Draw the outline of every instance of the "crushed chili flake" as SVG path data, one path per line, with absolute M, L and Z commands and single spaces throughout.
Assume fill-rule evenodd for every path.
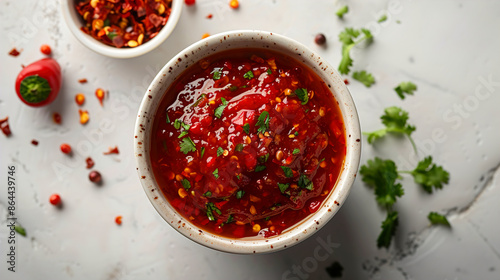
M 240 8 L 239 7 L 239 1 L 237 0 L 231 0 L 229 4 L 231 8 L 236 9 Z
M 122 216 L 118 216 L 115 218 L 115 222 L 117 225 L 121 225 L 122 223 Z
M 88 157 L 86 160 L 86 167 L 87 169 L 91 169 L 95 164 L 93 160 L 91 159 L 93 158 Z
M 11 132 L 10 127 L 8 121 L 8 117 L 4 117 L 6 118 L 0 120 L 0 127 L 3 133 L 7 136 L 11 135 Z
M 202 39 L 208 38 L 210 35 L 209 33 L 205 33 L 202 35 Z
M 78 82 L 82 84 L 86 83 L 89 81 L 85 78 L 81 79 L 79 79 Z
M 349 83 L 348 79 L 345 79 L 344 81 L 345 85 L 349 85 Z
M 75 102 L 78 104 L 76 105 L 82 106 L 84 104 L 85 100 L 85 95 L 83 93 L 79 93 L 75 95 Z
M 196 1 L 194 0 L 185 0 L 185 4 L 189 6 L 194 5 Z
M 13 48 L 9 53 L 9 55 L 16 57 L 20 55 L 20 51 L 19 51 L 15 48 Z
M 33 139 L 31 142 L 34 146 L 38 146 L 39 142 L 37 140 Z
M 79 110 L 80 118 L 80 123 L 82 124 L 86 124 L 89 120 L 89 116 L 88 111 L 84 110 Z
M 107 45 L 119 48 L 126 47 L 136 47 L 150 40 L 156 36 L 167 22 L 171 13 L 172 0 L 137 0 L 133 1 L 127 0 L 93 0 L 91 1 L 83 1 L 76 4 L 76 9 L 84 21 L 84 25 L 81 30 L 101 42 Z
M 99 101 L 101 106 L 103 106 L 103 100 L 105 97 L 106 93 L 103 89 L 99 88 L 97 90 L 96 88 L 95 94 Z
M 56 112 L 52 114 L 52 116 L 54 123 L 59 124 L 61 124 L 62 120 L 62 118 L 60 114 Z
M 209 14 L 205 17 L 208 19 L 212 19 L 213 18 L 213 14 Z
M 105 155 L 114 154 L 119 154 L 119 151 L 117 146 L 116 146 L 113 148 L 109 147 L 108 152 L 104 152 L 103 154 Z

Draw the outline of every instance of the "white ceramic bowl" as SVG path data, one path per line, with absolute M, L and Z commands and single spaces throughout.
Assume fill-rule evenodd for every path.
M 80 0 L 61 0 L 62 10 L 63 16 L 66 23 L 70 30 L 81 43 L 90 49 L 100 54 L 115 58 L 130 58 L 142 55 L 158 47 L 173 31 L 178 21 L 181 14 L 183 4 L 183 0 L 173 0 L 171 14 L 166 24 L 154 38 L 143 44 L 134 48 L 118 48 L 106 45 L 93 38 L 93 37 L 85 33 L 80 29 L 83 25 L 83 21 L 80 17 L 75 8 L 75 3 Z
M 301 44 L 284 36 L 262 31 L 234 31 L 210 36 L 186 48 L 168 62 L 158 74 L 149 87 L 141 104 L 136 122 L 134 143 L 138 174 L 147 196 L 160 215 L 176 230 L 190 239 L 198 243 L 214 249 L 227 252 L 249 254 L 276 251 L 289 247 L 304 240 L 318 230 L 332 218 L 346 199 L 356 176 L 360 159 L 361 145 L 361 135 L 357 112 L 351 96 L 340 75 L 323 59 Z M 271 49 L 288 55 L 303 63 L 314 71 L 328 86 L 338 102 L 344 119 L 347 150 L 344 165 L 340 177 L 335 186 L 318 210 L 297 224 L 284 231 L 280 235 L 269 238 L 265 238 L 258 236 L 239 239 L 226 238 L 203 231 L 176 212 L 163 195 L 157 184 L 151 167 L 149 154 L 150 150 L 151 132 L 155 115 L 164 94 L 175 79 L 188 67 L 196 63 L 201 59 L 208 56 L 225 50 L 242 48 L 254 48 Z

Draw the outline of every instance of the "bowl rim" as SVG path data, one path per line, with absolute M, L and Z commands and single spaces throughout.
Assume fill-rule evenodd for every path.
M 256 30 L 236 30 L 213 35 L 189 46 L 175 56 L 161 69 L 148 88 L 141 103 L 136 121 L 134 135 L 134 148 L 137 164 L 137 171 L 144 190 L 152 205 L 164 220 L 180 233 L 195 242 L 210 248 L 229 253 L 248 254 L 262 253 L 281 250 L 295 245 L 309 237 L 317 231 L 335 215 L 345 201 L 355 180 L 361 156 L 361 130 L 357 112 L 352 98 L 342 78 L 330 64 L 301 43 L 287 37 L 271 32 Z M 190 58 L 194 64 L 202 58 L 227 49 L 239 49 L 238 42 L 246 42 L 253 44 L 260 41 L 263 49 L 269 48 L 272 44 L 274 52 L 276 47 L 283 48 L 280 52 L 302 62 L 325 81 L 338 102 L 344 121 L 346 136 L 346 154 L 343 169 L 333 189 L 317 211 L 277 236 L 266 238 L 259 237 L 253 238 L 233 239 L 216 235 L 198 228 L 176 212 L 163 195 L 157 184 L 150 166 L 149 151 L 150 132 L 147 128 L 151 127 L 160 102 L 171 83 L 188 67 Z M 257 48 L 254 44 L 249 48 Z M 220 48 L 216 46 L 226 46 Z
M 183 4 L 183 0 L 172 0 L 172 8 L 170 16 L 165 25 L 155 37 L 147 42 L 134 48 L 118 48 L 106 45 L 98 41 L 89 35 L 80 30 L 81 26 L 80 17 L 77 13 L 74 4 L 77 0 L 61 0 L 61 7 L 64 20 L 73 35 L 84 45 L 91 50 L 102 55 L 114 58 L 133 58 L 148 53 L 160 45 L 168 38 L 175 28 L 179 20 L 182 10 Z

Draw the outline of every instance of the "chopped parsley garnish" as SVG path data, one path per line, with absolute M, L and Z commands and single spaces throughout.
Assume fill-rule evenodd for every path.
M 362 83 L 367 87 L 371 87 L 371 85 L 375 83 L 375 80 L 371 73 L 369 73 L 364 70 L 359 72 L 354 72 L 352 76 L 353 78 L 354 79 Z
M 218 179 L 219 178 L 218 169 L 217 167 L 213 172 L 212 174 L 213 174 L 216 179 Z
M 296 148 L 295 148 L 292 153 L 294 155 L 296 155 L 300 153 L 300 149 Z
M 233 216 L 230 214 L 227 219 L 225 223 L 227 224 L 233 222 L 234 220 Z
M 265 221 L 269 221 L 271 217 L 269 216 L 265 218 Z
M 307 89 L 303 88 L 298 88 L 300 89 L 296 89 L 295 92 L 296 96 L 298 97 L 301 102 L 302 105 L 304 105 L 308 103 L 309 99 Z
M 379 235 L 377 239 L 377 244 L 378 248 L 384 247 L 387 248 L 389 247 L 391 242 L 392 236 L 394 236 L 398 225 L 398 214 L 395 210 L 394 212 L 388 212 L 386 219 L 383 222 L 381 227 L 382 231 Z
M 198 106 L 201 101 L 206 98 L 206 94 L 201 94 L 199 98 L 197 100 L 191 107 L 195 107 Z
M 190 180 L 184 179 L 182 180 L 182 184 L 184 188 L 185 189 L 187 190 L 191 188 L 191 185 L 189 181 Z
M 242 190 L 238 190 L 236 193 L 236 197 L 237 199 L 241 199 L 245 193 L 246 192 Z
M 376 140 L 385 136 L 388 132 L 407 135 L 409 139 L 412 144 L 415 151 L 416 151 L 416 146 L 411 136 L 412 132 L 416 130 L 416 127 L 406 123 L 409 118 L 408 113 L 400 108 L 394 106 L 385 109 L 385 114 L 381 116 L 382 123 L 387 127 L 382 129 L 368 133 L 362 133 L 368 136 L 368 143 L 372 143 Z
M 410 82 L 402 82 L 395 88 L 394 89 L 398 95 L 401 99 L 405 99 L 405 93 L 408 95 L 413 95 L 415 90 L 417 90 L 417 86 L 414 83 Z
M 347 5 L 346 5 L 342 7 L 337 10 L 336 13 L 337 16 L 342 19 L 345 14 L 349 11 L 349 9 Z
M 387 15 L 383 14 L 385 15 L 383 15 L 378 19 L 378 23 L 381 23 L 387 20 Z
M 176 129 L 180 129 L 182 121 L 178 119 L 177 118 L 174 122 L 174 128 Z
M 276 208 L 281 206 L 281 204 L 280 203 L 276 203 L 271 207 L 270 208 L 271 212 L 272 211 L 276 210 Z
M 239 89 L 238 88 L 238 87 L 233 85 L 231 86 L 229 87 L 231 88 L 229 88 L 231 92 L 233 92 Z
M 215 68 L 213 72 L 212 71 L 213 75 L 213 80 L 219 80 L 221 77 L 221 72 L 222 68 Z
M 270 75 L 272 74 L 272 70 L 270 68 L 267 70 L 267 74 Z
M 417 166 L 413 171 L 409 172 L 400 171 L 400 173 L 409 173 L 414 177 L 414 181 L 422 186 L 425 191 L 432 194 L 433 188 L 438 189 L 442 189 L 443 185 L 449 183 L 449 173 L 443 169 L 443 167 L 435 165 L 432 161 L 432 157 L 428 156 L 419 162 Z
M 187 135 L 188 133 L 188 131 L 184 130 L 186 131 L 182 131 L 178 137 L 179 138 L 181 138 Z
M 203 158 L 205 151 L 205 147 L 202 147 L 201 149 L 200 158 Z
M 190 137 L 185 137 L 187 138 L 183 138 L 181 143 L 180 144 L 180 151 L 186 154 L 190 152 L 194 152 L 196 151 L 196 147 L 194 143 L 191 139 Z
M 285 166 L 281 166 L 282 170 L 283 170 L 286 177 L 289 178 L 293 177 L 293 172 L 291 168 Z
M 266 168 L 266 166 L 264 165 L 257 165 L 255 169 L 255 172 L 259 172 L 265 170 Z
M 371 33 L 368 29 L 364 29 L 358 30 L 351 28 L 347 28 L 339 34 L 339 40 L 343 43 L 342 52 L 342 58 L 338 69 L 341 74 L 349 74 L 353 61 L 350 55 L 351 49 L 358 44 L 366 40 L 368 43 L 372 41 L 373 37 Z M 363 37 L 359 38 L 362 33 Z M 357 42 L 353 39 L 358 39 Z
M 236 175 L 237 179 L 240 180 L 240 175 Z
M 439 224 L 451 227 L 451 226 L 446 217 L 435 212 L 430 212 L 427 217 L 431 224 L 435 225 Z
M 171 122 L 168 115 L 168 111 L 166 114 L 166 123 L 170 123 Z
M 211 197 L 212 196 L 212 192 L 211 191 L 208 191 L 202 195 L 206 197 Z
M 299 135 L 298 131 L 295 131 L 294 134 L 295 136 L 299 136 Z
M 213 212 L 215 212 L 219 215 L 221 215 L 222 214 L 220 210 L 211 202 L 207 202 L 209 203 L 206 203 L 207 216 L 210 221 L 215 221 L 215 218 Z
M 240 152 L 242 151 L 244 147 L 242 143 L 240 143 L 236 145 L 235 150 L 236 152 Z
M 283 195 L 288 188 L 289 188 L 289 184 L 284 184 L 278 183 L 278 186 L 282 194 L 283 192 Z
M 264 155 L 258 157 L 258 161 L 261 163 L 266 163 L 268 161 L 269 155 L 268 153 Z
M 247 123 L 246 122 L 243 126 L 243 129 L 246 134 L 250 134 L 250 125 Z
M 258 127 L 258 132 L 261 133 L 265 133 L 269 128 L 269 120 L 270 122 L 269 114 L 267 111 L 263 111 L 260 115 L 256 124 L 259 128 Z
M 314 187 L 313 182 L 309 180 L 309 179 L 305 174 L 301 174 L 298 181 L 297 185 L 301 188 L 306 188 L 304 189 L 310 190 L 312 191 Z
M 251 70 L 247 72 L 246 72 L 243 77 L 249 79 L 255 78 L 254 77 L 254 75 L 252 71 Z
M 215 109 L 214 113 L 215 117 L 220 118 L 221 118 L 223 111 L 226 107 L 228 103 L 225 98 L 221 97 L 221 99 L 222 105 L 221 105 L 217 108 Z
M 218 147 L 217 152 L 217 157 L 221 156 L 222 154 L 223 156 L 224 151 L 222 147 Z
M 397 170 L 397 168 L 394 162 L 390 160 L 383 160 L 377 157 L 372 160 L 368 160 L 366 165 L 361 166 L 360 173 L 362 176 L 362 180 L 368 185 L 374 188 L 377 201 L 382 207 L 391 207 L 396 201 L 397 197 L 401 197 L 404 193 L 402 185 L 396 182 L 399 176 Z

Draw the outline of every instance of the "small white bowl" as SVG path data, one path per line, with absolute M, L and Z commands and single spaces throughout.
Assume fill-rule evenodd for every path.
M 84 24 L 80 15 L 76 12 L 75 3 L 79 0 L 61 0 L 62 10 L 63 16 L 66 23 L 70 30 L 81 43 L 90 49 L 100 54 L 115 58 L 130 58 L 142 55 L 158 47 L 173 31 L 180 17 L 184 0 L 173 0 L 171 14 L 166 24 L 154 38 L 143 44 L 134 48 L 116 48 L 102 43 L 85 33 L 80 29 Z
M 149 87 L 140 106 L 136 123 L 134 143 L 139 178 L 148 198 L 164 220 L 176 230 L 193 241 L 211 248 L 226 252 L 246 254 L 276 251 L 292 246 L 304 240 L 318 230 L 332 218 L 346 199 L 354 182 L 359 165 L 361 149 L 361 132 L 357 112 L 351 96 L 340 75 L 323 59 L 301 44 L 284 36 L 262 31 L 235 31 L 213 35 L 193 44 L 182 51 L 168 62 L 158 74 Z M 158 107 L 165 93 L 170 86 L 186 68 L 197 63 L 201 59 L 225 50 L 242 48 L 253 48 L 270 49 L 287 55 L 303 63 L 315 72 L 327 85 L 338 102 L 344 120 L 346 140 L 346 155 L 344 165 L 337 183 L 317 211 L 283 232 L 279 235 L 268 238 L 259 236 L 233 239 L 216 235 L 202 230 L 180 215 L 169 203 L 158 186 L 153 173 L 150 161 L 151 130 Z

